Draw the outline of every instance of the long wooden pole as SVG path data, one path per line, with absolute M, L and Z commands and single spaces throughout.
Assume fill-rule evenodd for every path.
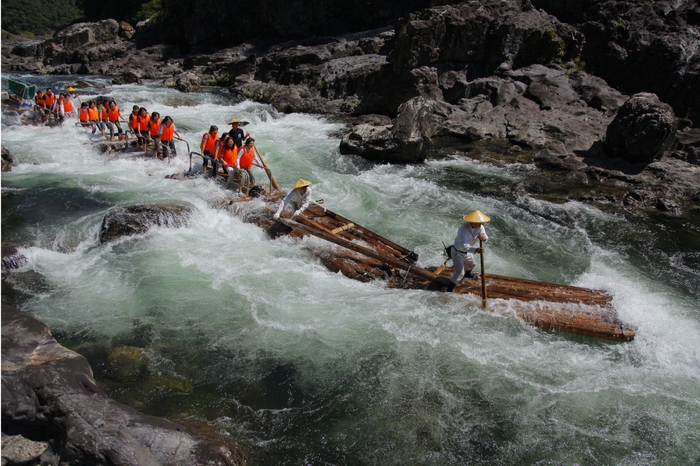
M 416 266 L 411 263 L 399 260 L 376 252 L 371 249 L 361 246 L 323 231 L 288 219 L 280 218 L 279 221 L 292 228 L 303 231 L 326 240 L 333 243 L 375 259 L 392 266 L 406 271 L 426 280 L 434 281 L 442 285 L 446 285 L 450 282 L 446 278 L 437 276 L 433 272 Z
M 262 156 L 260 152 L 258 151 L 257 146 L 254 145 L 254 147 L 255 151 L 263 165 L 263 166 L 268 173 L 270 178 L 271 187 L 278 191 L 280 191 L 280 188 L 270 170 L 268 166 Z
M 479 242 L 480 248 L 482 251 L 480 255 L 481 269 L 482 293 L 482 306 L 484 309 L 487 307 L 488 303 L 486 288 L 485 273 L 485 265 L 483 245 L 483 242 L 480 238 Z

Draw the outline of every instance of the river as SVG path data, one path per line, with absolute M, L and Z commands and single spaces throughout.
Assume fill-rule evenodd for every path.
M 31 297 L 22 307 L 49 325 L 58 341 L 88 357 L 101 387 L 112 397 L 151 415 L 204 419 L 249 450 L 252 464 L 464 465 L 469 464 L 641 464 L 686 465 L 700 462 L 700 231 L 673 217 L 639 218 L 574 202 L 555 203 L 513 191 L 510 187 L 537 174 L 532 164 L 501 165 L 459 155 L 412 166 L 381 165 L 339 154 L 338 123 L 314 115 L 278 114 L 271 107 L 247 101 L 235 104 L 225 92 L 213 91 L 184 95 L 156 84 L 111 86 L 102 78 L 90 78 L 81 99 L 103 94 L 115 98 L 125 117 L 134 103 L 173 117 L 178 130 L 194 151 L 211 123 L 226 131 L 230 117 L 243 119 L 281 187 L 288 189 L 299 177 L 312 181 L 314 196 L 329 208 L 419 253 L 421 266 L 441 264 L 443 242 L 450 244 L 465 213 L 478 208 L 491 217 L 485 267 L 490 272 L 602 289 L 611 294 L 621 320 L 638 328 L 635 341 L 620 344 L 539 330 L 515 318 L 506 301 L 492 300 L 489 310 L 481 310 L 481 298 L 413 290 L 386 289 L 382 283 L 363 284 L 331 272 L 290 239 L 271 240 L 261 230 L 216 207 L 222 189 L 207 179 L 170 180 L 165 176 L 189 169 L 185 146 L 170 164 L 129 154 L 118 156 L 101 153 L 72 122 L 53 128 L 18 125 L 15 116 L 2 113 L 2 143 L 18 161 L 12 172 L 2 174 L 2 241 L 18 244 L 28 263 L 8 279 Z M 158 228 L 102 246 L 96 238 L 105 214 L 116 207 L 165 201 L 189 202 L 196 208 L 187 228 Z M 121 346 L 140 347 L 148 362 L 131 376 L 115 376 L 109 362 L 110 352 Z M 75 77 L 26 77 L 32 83 L 61 89 Z

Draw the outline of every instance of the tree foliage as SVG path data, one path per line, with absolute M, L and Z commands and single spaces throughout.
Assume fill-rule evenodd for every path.
M 118 1 L 108 0 L 5 0 L 1 2 L 2 14 L 2 29 L 14 34 L 32 35 L 39 35 L 50 34 L 76 22 L 85 21 L 97 21 L 110 18 L 120 21 L 125 20 L 133 24 L 137 22 L 157 15 L 162 9 L 161 0 L 122 0 Z

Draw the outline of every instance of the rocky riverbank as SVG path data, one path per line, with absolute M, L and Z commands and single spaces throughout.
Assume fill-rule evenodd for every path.
M 479 0 L 408 12 L 426 5 L 418 3 L 399 7 L 391 2 L 359 21 L 340 6 L 320 8 L 327 27 L 314 29 L 307 20 L 294 24 L 275 13 L 266 20 L 270 27 L 251 30 L 246 36 L 225 34 L 218 21 L 204 34 L 192 25 L 201 24 L 207 10 L 171 5 L 162 21 L 141 23 L 135 27 L 111 20 L 74 25 L 45 41 L 3 42 L 3 72 L 113 75 L 115 84 L 154 78 L 188 93 L 207 85 L 226 86 L 236 96 L 268 103 L 285 112 L 310 112 L 347 117 L 351 123 L 339 146 L 342 153 L 359 155 L 378 162 L 419 163 L 429 158 L 457 155 L 484 158 L 483 146 L 496 144 L 504 149 L 493 156 L 503 162 L 535 163 L 541 170 L 566 174 L 565 180 L 575 179 L 581 188 L 562 198 L 617 205 L 622 209 L 643 209 L 684 217 L 700 209 L 700 59 L 700 5 L 694 1 L 644 3 L 639 1 L 599 2 L 571 7 L 543 0 Z M 625 110 L 627 116 L 610 127 L 626 101 L 641 92 Z M 255 21 L 252 11 L 238 20 Z

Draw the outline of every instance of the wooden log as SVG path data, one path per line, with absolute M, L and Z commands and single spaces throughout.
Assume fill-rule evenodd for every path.
M 397 268 L 427 280 L 446 285 L 450 281 L 436 275 L 432 272 L 413 265 L 413 264 L 380 254 L 368 248 L 353 243 L 326 232 L 322 230 L 318 230 L 300 223 L 285 219 L 280 219 L 284 224 L 293 228 L 298 229 L 333 243 L 360 253 L 373 258 Z

